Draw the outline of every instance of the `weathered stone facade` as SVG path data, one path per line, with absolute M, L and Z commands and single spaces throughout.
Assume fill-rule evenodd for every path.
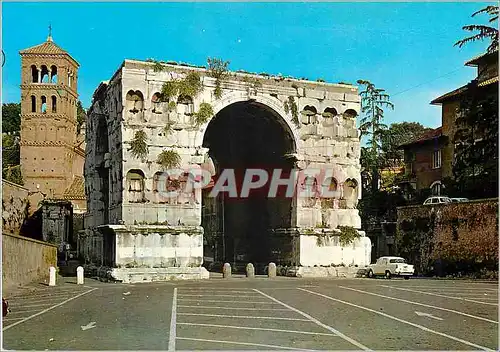
M 215 241 L 214 247 L 221 247 L 219 258 L 225 261 L 275 261 L 298 266 L 345 264 L 365 265 L 370 262 L 369 239 L 363 236 L 343 250 L 336 240 L 339 225 L 360 229 L 361 223 L 356 205 L 360 196 L 360 142 L 355 120 L 361 106 L 356 86 L 324 83 L 230 72 L 218 83 L 206 69 L 165 64 L 160 71 L 157 63 L 125 60 L 110 81 L 102 82 L 95 92 L 88 116 L 86 137 L 85 186 L 88 210 L 85 220 L 85 234 L 80 235 L 79 248 L 88 261 L 113 268 L 111 275 L 125 281 L 161 280 L 173 277 L 197 278 L 208 277 L 202 266 L 204 237 Z M 163 166 L 157 162 L 164 151 L 179 155 L 179 168 L 202 168 L 216 175 L 229 168 L 239 171 L 254 167 L 278 168 L 290 171 L 315 168 L 334 171 L 328 187 L 339 192 L 337 199 L 303 198 L 297 196 L 275 200 L 252 195 L 250 200 L 209 199 L 206 190 L 196 189 L 191 193 L 180 193 L 176 199 L 163 199 L 160 184 Z M 166 100 L 162 87 L 166 82 L 183 79 L 194 72 L 199 75 L 202 90 L 191 96 L 177 94 Z M 147 146 L 145 155 L 139 157 L 131 152 L 138 131 L 144 132 Z M 168 180 L 168 185 L 180 190 L 179 184 L 190 181 L 182 178 Z M 298 185 L 300 189 L 310 187 L 318 180 L 307 178 Z M 210 118 L 200 120 L 201 112 L 209 103 Z M 318 237 L 332 239 L 319 244 Z M 220 82 L 221 95 L 216 93 Z

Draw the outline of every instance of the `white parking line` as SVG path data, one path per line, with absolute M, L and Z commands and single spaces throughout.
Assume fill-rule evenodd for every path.
M 211 327 L 229 329 L 249 330 L 268 331 L 300 334 L 326 336 L 338 337 L 340 335 L 334 334 L 323 333 L 317 332 L 312 332 L 292 330 L 280 329 L 267 328 L 259 327 L 245 327 L 241 326 L 223 325 L 214 324 L 194 323 L 177 323 L 177 325 L 199 326 L 206 327 Z
M 12 310 L 9 312 L 9 316 L 11 314 L 18 314 L 34 312 L 38 312 L 39 310 L 40 309 L 35 309 L 33 310 L 20 310 L 22 311 L 16 310 Z
M 227 295 L 221 294 L 205 295 L 187 294 L 182 294 L 182 296 L 179 295 L 180 298 L 185 297 L 228 297 L 239 298 L 237 299 L 244 298 L 255 298 L 259 296 L 255 295 Z
M 210 306 L 202 306 L 194 305 L 196 306 L 182 305 L 177 305 L 178 308 L 182 307 L 183 308 L 189 308 L 216 309 L 220 309 L 225 310 L 223 309 L 230 310 L 248 310 L 267 311 L 289 311 L 288 309 L 276 308 L 264 308 L 244 307 L 230 307 Z
M 53 304 L 54 303 L 45 303 L 29 305 L 19 304 L 13 304 L 9 303 L 9 307 L 12 308 L 20 307 L 25 308 L 39 307 L 44 306 L 49 306 Z
M 350 290 L 362 293 L 380 297 L 393 300 L 426 307 L 445 311 L 465 316 L 476 319 L 498 324 L 497 321 L 481 317 L 450 309 L 440 307 L 421 303 L 404 299 L 388 296 L 361 290 L 343 286 L 338 287 L 341 288 Z
M 43 310 L 39 312 L 21 320 L 5 327 L 4 327 L 2 331 L 6 331 L 12 327 L 22 323 L 35 317 L 45 313 L 66 303 L 70 301 L 80 297 L 97 289 L 98 288 L 94 288 L 89 290 L 70 298 L 62 302 L 50 307 Z
M 32 303 L 36 304 L 40 303 L 55 304 L 59 302 L 66 297 L 61 297 L 53 299 L 46 298 L 48 299 L 43 299 L 31 301 L 19 302 L 14 301 L 13 303 L 9 302 L 9 306 L 16 307 L 14 306 L 18 306 L 21 307 L 26 305 L 24 304 L 32 304 Z
M 275 345 L 261 344 L 252 343 L 238 342 L 231 341 L 215 340 L 206 339 L 190 338 L 177 337 L 177 339 L 182 340 L 194 341 L 203 342 L 211 342 L 221 344 L 225 344 L 242 345 L 251 346 L 264 347 L 281 349 L 288 350 L 309 351 L 314 351 L 316 350 L 301 349 L 289 347 Z
M 199 293 L 197 292 L 206 293 L 210 293 L 208 294 L 217 293 L 253 293 L 253 292 L 249 290 L 247 291 L 242 291 L 224 290 L 214 290 L 214 291 L 199 289 L 201 290 L 192 290 L 186 289 L 182 291 L 179 291 L 179 294 L 186 292 L 187 293 Z
M 235 300 L 231 301 L 215 300 L 208 300 L 188 299 L 180 299 L 179 297 L 178 301 L 189 301 L 200 302 L 204 303 L 205 302 L 224 303 L 229 303 L 248 304 L 264 304 L 275 305 L 277 304 L 269 302 L 249 301 L 241 301 Z
M 71 296 L 76 293 L 80 293 L 85 291 L 77 291 L 79 292 L 69 293 L 60 293 L 62 294 L 57 293 L 44 295 L 21 296 L 15 297 L 10 299 L 11 301 L 24 300 L 36 299 L 39 300 L 40 298 L 51 297 L 58 298 L 62 298 L 66 297 Z
M 171 318 L 170 330 L 169 339 L 169 347 L 168 351 L 172 352 L 175 351 L 176 331 L 176 323 L 177 295 L 177 288 L 174 288 L 173 295 L 172 309 Z
M 484 302 L 474 300 L 451 296 L 427 292 L 402 288 L 393 287 L 385 285 L 380 285 L 378 286 L 389 288 L 393 288 L 399 290 L 411 292 L 416 293 L 425 294 L 435 296 L 452 299 L 460 300 L 475 303 L 487 305 L 493 305 L 498 306 L 498 303 L 494 303 Z
M 312 321 L 318 325 L 332 332 L 347 341 L 361 349 L 366 350 L 371 350 L 365 346 L 353 339 L 343 334 L 339 331 L 327 325 L 322 323 L 318 320 L 307 314 L 293 307 L 288 305 L 285 303 L 280 301 L 275 298 L 264 293 L 256 289 L 253 290 L 272 300 L 298 313 Z M 301 287 L 297 289 L 303 290 Z
M 12 318 L 8 317 L 10 318 L 3 318 L 4 323 L 6 321 L 19 320 L 24 319 L 24 317 Z
M 213 317 L 230 318 L 249 319 L 278 320 L 299 321 L 303 321 L 310 322 L 310 320 L 306 319 L 291 318 L 279 317 L 270 317 L 252 316 L 230 315 L 207 314 L 201 313 L 177 313 L 177 315 L 190 316 L 198 316 Z
M 382 312 L 369 308 L 362 306 L 349 302 L 341 300 L 312 291 L 301 288 L 298 288 L 299 290 L 325 298 L 334 301 L 348 305 L 368 311 L 388 318 L 415 327 L 424 331 L 428 332 L 445 337 L 482 350 L 489 351 L 493 352 L 494 350 L 473 343 L 450 335 L 430 329 L 424 326 L 404 320 Z
M 406 288 L 419 289 L 427 289 L 443 291 L 447 290 L 448 291 L 482 291 L 484 290 L 498 292 L 498 289 L 488 288 L 469 288 L 451 287 L 444 287 L 438 286 L 440 287 L 432 286 L 405 286 Z M 388 286 L 394 287 L 398 287 L 400 286 L 393 285 L 389 285 Z

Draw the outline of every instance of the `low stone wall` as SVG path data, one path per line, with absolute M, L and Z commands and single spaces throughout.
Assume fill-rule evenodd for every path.
M 339 237 L 334 235 L 326 235 L 321 233 L 315 234 L 300 235 L 300 265 L 305 267 L 324 266 L 339 265 L 352 266 L 356 265 L 363 267 L 370 264 L 371 256 L 371 242 L 369 238 L 365 236 L 364 232 L 359 232 L 361 237 L 355 240 L 352 244 L 345 246 L 341 246 L 339 242 Z
M 28 194 L 28 189 L 14 183 L 2 179 L 2 233 L 10 233 L 19 234 L 21 227 L 28 216 L 29 207 Z
M 53 245 L 40 241 L 16 235 L 2 233 L 2 283 L 4 293 L 15 287 L 38 281 L 43 282 L 48 281 L 50 266 L 57 267 L 57 247 Z
M 474 272 L 483 269 L 498 270 L 498 199 L 487 199 L 475 201 L 437 205 L 426 205 L 402 207 L 398 208 L 397 234 L 395 240 L 397 253 L 406 258 L 414 265 L 418 274 L 428 274 L 443 275 L 457 272 Z

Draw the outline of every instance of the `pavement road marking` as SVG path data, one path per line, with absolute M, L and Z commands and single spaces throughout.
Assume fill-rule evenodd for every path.
M 202 290 L 204 289 L 197 290 L 199 289 L 195 290 L 186 289 L 184 290 L 188 292 L 186 293 L 195 293 L 199 292 L 204 293 L 210 293 L 210 294 L 218 292 L 225 293 L 253 293 L 253 292 L 249 290 L 247 291 L 241 291 L 223 290 L 225 291 L 219 290 L 212 290 L 214 291 L 208 290 Z M 181 291 L 180 294 L 184 292 L 182 291 Z
M 223 309 L 230 310 L 248 310 L 267 311 L 289 311 L 288 309 L 280 308 L 264 308 L 244 307 L 229 307 L 209 306 L 202 306 L 194 305 L 196 306 L 181 305 L 176 306 L 179 308 L 181 307 L 184 308 L 200 308 L 205 309 L 203 308 L 210 309 L 220 309 L 225 310 Z
M 204 302 L 224 303 L 234 303 L 243 304 L 241 303 L 250 304 L 265 304 L 276 305 L 275 303 L 258 301 L 240 301 L 242 302 L 235 300 L 231 301 L 215 300 L 209 300 L 189 299 L 185 299 L 179 298 L 178 301 L 185 301 Z
M 3 321 L 7 321 L 16 320 L 24 319 L 24 317 L 19 317 L 17 318 L 3 318 Z
M 39 304 L 29 305 L 17 304 L 13 304 L 9 303 L 9 307 L 11 308 L 18 307 L 28 308 L 44 306 L 49 306 L 53 304 L 51 303 L 47 303 Z
M 22 323 L 35 317 L 45 313 L 66 303 L 82 296 L 95 290 L 98 288 L 94 288 L 79 294 L 53 306 L 50 307 L 30 316 L 3 328 L 2 331 L 6 331 L 12 327 Z
M 86 325 L 82 326 L 81 327 L 81 328 L 83 331 L 97 327 L 95 326 L 96 322 L 91 322 Z
M 43 295 L 22 296 L 21 296 L 10 298 L 11 301 L 24 300 L 36 299 L 38 300 L 41 298 L 50 297 L 59 298 L 63 298 L 69 296 L 70 296 L 75 293 L 79 293 L 83 291 L 77 291 L 79 292 L 69 293 L 63 293 L 59 294 L 59 293 Z
M 433 319 L 442 321 L 443 319 L 439 317 L 437 317 L 429 313 L 427 313 L 415 311 L 415 312 L 418 316 L 422 316 L 431 318 Z
M 17 314 L 21 313 L 20 314 L 24 313 L 37 312 L 40 310 L 38 309 L 33 309 L 31 310 L 10 310 L 9 315 L 12 314 Z
M 315 332 L 300 331 L 294 330 L 276 329 L 272 328 L 252 327 L 237 326 L 227 325 L 209 324 L 201 323 L 177 323 L 177 325 L 199 326 L 206 327 L 211 327 L 228 329 L 251 330 L 266 331 L 281 332 L 299 334 L 326 336 L 338 337 L 338 334 L 334 334 Z
M 369 351 L 370 349 L 353 339 L 343 334 L 339 331 L 327 325 L 322 323 L 318 320 L 311 316 L 293 307 L 288 305 L 285 303 L 280 301 L 275 298 L 264 293 L 256 289 L 253 290 L 255 291 L 277 303 L 278 303 L 295 312 L 300 314 L 320 326 L 332 332 L 347 341 L 354 345 L 363 350 Z M 297 288 L 303 290 L 305 289 Z
M 255 298 L 259 296 L 254 295 L 225 295 L 221 294 L 205 295 L 187 294 L 182 294 L 183 295 L 179 298 L 186 297 L 224 297 L 243 298 Z
M 393 287 L 385 285 L 380 285 L 378 286 L 389 288 L 393 288 L 399 290 L 411 292 L 416 293 L 425 294 L 435 296 L 452 299 L 460 300 L 475 303 L 487 305 L 491 305 L 498 306 L 498 303 L 493 303 L 477 301 L 475 300 L 458 297 L 444 295 L 433 293 L 416 290 L 407 289 L 403 288 Z
M 482 350 L 493 352 L 494 350 L 473 343 L 450 335 L 430 329 L 424 326 L 401 319 L 379 311 L 349 302 L 341 300 L 312 291 L 300 288 L 297 289 L 334 301 L 362 309 L 388 318 L 415 327 L 424 331 L 428 332 L 445 337 Z
M 497 289 L 487 288 L 469 288 L 449 287 L 443 287 L 423 286 L 404 286 L 407 288 L 422 289 L 426 289 L 444 291 L 482 291 L 486 290 L 487 291 L 498 292 L 498 290 Z M 393 285 L 387 285 L 393 287 L 399 287 L 395 285 Z
M 310 320 L 306 319 L 291 318 L 279 317 L 267 317 L 253 316 L 231 315 L 206 314 L 200 313 L 177 313 L 177 315 L 192 316 L 198 316 L 213 317 L 230 318 L 251 319 L 259 319 L 278 320 L 299 321 L 303 321 L 310 322 Z
M 469 314 L 463 312 L 445 308 L 440 307 L 426 304 L 399 298 L 393 297 L 361 290 L 343 286 L 338 286 L 341 288 L 350 290 L 371 295 L 384 298 L 407 303 L 421 306 L 429 308 L 441 310 L 461 315 L 476 319 L 498 324 L 497 321 Z
M 174 288 L 173 295 L 171 319 L 170 329 L 169 340 L 169 346 L 168 351 L 173 352 L 171 351 L 175 351 L 176 329 L 176 317 L 177 311 L 176 313 L 177 305 L 177 288 Z
M 190 338 L 177 337 L 178 340 L 184 340 L 202 342 L 210 342 L 222 344 L 244 345 L 249 346 L 253 346 L 264 347 L 280 349 L 290 350 L 307 351 L 316 351 L 314 350 L 301 349 L 297 348 L 289 347 L 275 345 L 259 344 L 254 343 L 236 342 L 231 341 L 215 340 L 206 339 Z

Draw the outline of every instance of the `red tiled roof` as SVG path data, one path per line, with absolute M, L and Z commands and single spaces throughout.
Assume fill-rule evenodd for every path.
M 491 55 L 498 55 L 498 49 L 494 51 L 489 53 L 484 53 L 473 58 L 469 60 L 464 64 L 467 66 L 477 66 L 482 59 Z
M 465 85 L 445 94 L 431 101 L 431 104 L 439 104 L 451 99 L 451 98 L 455 97 L 459 95 L 467 90 L 467 85 Z
M 428 131 L 424 133 L 419 137 L 413 141 L 402 145 L 400 145 L 400 148 L 423 142 L 437 138 L 441 137 L 443 135 L 442 132 L 442 127 L 438 127 L 438 128 Z
M 29 54 L 62 55 L 68 55 L 73 61 L 77 62 L 69 53 L 54 43 L 51 38 L 46 38 L 48 40 L 41 44 L 33 46 L 29 48 L 22 50 L 19 52 L 21 55 L 25 54 Z
M 63 199 L 68 200 L 85 200 L 85 193 L 84 178 L 80 176 L 75 176 L 72 183 L 65 191 L 63 195 Z

